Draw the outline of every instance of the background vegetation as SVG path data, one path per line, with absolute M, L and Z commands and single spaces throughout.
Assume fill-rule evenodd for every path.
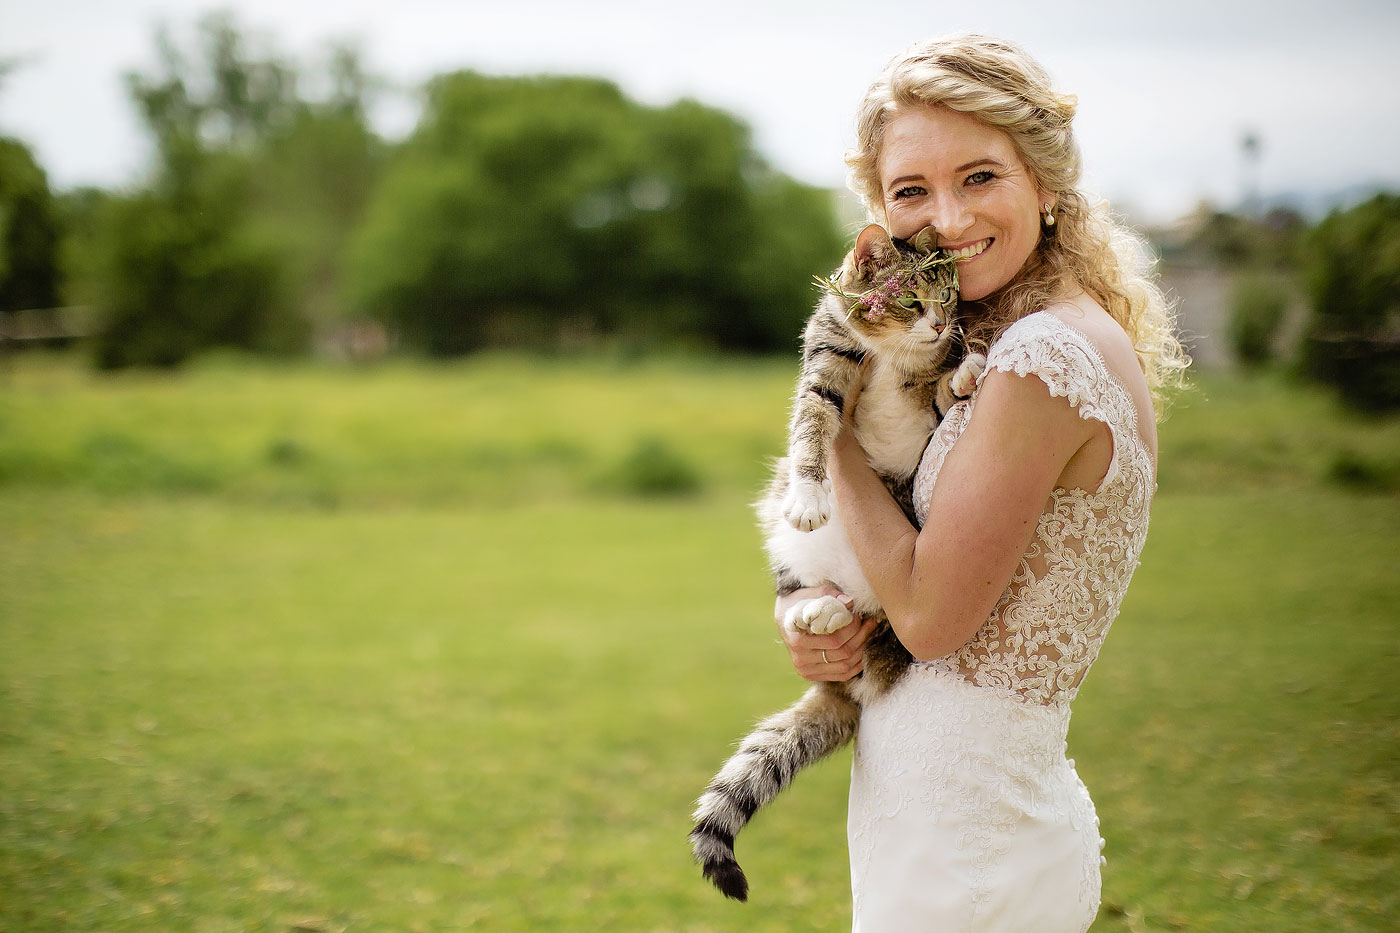
M 127 80 L 156 152 L 148 178 L 127 191 L 54 191 L 23 142 L 0 143 L 0 930 L 836 930 L 850 927 L 844 832 L 847 754 L 810 772 L 740 840 L 756 893 L 747 907 L 726 902 L 697 876 L 685 840 L 691 803 L 740 733 L 801 690 L 769 628 L 770 589 L 749 505 L 780 448 L 810 274 L 831 268 L 843 245 L 831 198 L 770 170 L 734 117 L 692 101 L 645 108 L 598 79 L 441 75 L 424 90 L 423 118 L 404 141 L 380 139 L 365 117 L 381 87 L 350 48 L 298 63 L 224 17 L 157 38 L 160 66 Z M 1396 699 L 1400 423 L 1394 409 L 1400 199 L 1383 196 L 1315 223 L 1290 210 L 1232 213 L 1208 207 L 1154 238 L 1169 267 L 1226 270 L 1235 281 L 1219 329 L 1240 366 L 1198 373 L 1165 422 L 1154 528 L 1125 610 L 1078 702 L 1070 750 L 1097 800 L 1109 843 L 1100 931 L 1384 930 L 1400 910 L 1400 705 Z
M 95 362 L 101 367 L 174 366 L 211 347 L 372 358 L 391 349 L 445 357 L 495 345 L 574 349 L 617 344 L 637 349 L 682 345 L 754 351 L 790 347 L 810 306 L 812 270 L 829 271 L 844 251 L 830 193 L 802 185 L 771 169 L 753 148 L 748 128 L 726 113 L 686 99 L 658 109 L 636 104 L 605 80 L 579 77 L 490 77 L 463 70 L 428 82 L 418 125 L 403 141 L 387 143 L 370 128 L 367 113 L 381 88 L 350 47 L 332 47 L 321 61 L 299 64 L 225 16 L 213 16 L 184 38 L 164 29 L 158 36 L 159 68 L 127 76 L 128 90 L 157 153 L 150 177 L 133 191 L 71 191 L 54 203 L 42 173 L 17 140 L 0 145 L 0 222 L 0 300 L 0 315 L 58 305 L 56 269 L 62 254 L 64 301 L 91 310 Z

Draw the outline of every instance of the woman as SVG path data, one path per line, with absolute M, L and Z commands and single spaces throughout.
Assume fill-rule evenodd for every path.
M 915 501 L 922 528 L 912 527 L 869 466 L 850 431 L 842 431 L 832 469 L 833 489 L 861 564 L 900 640 L 919 661 L 891 692 L 864 710 L 855 752 L 848 823 L 856 930 L 1086 931 L 1099 908 L 1101 841 L 1092 802 L 1064 753 L 1071 702 L 1117 612 L 1145 538 L 1157 458 L 1153 392 L 1186 366 L 1162 294 L 1135 267 L 1135 243 L 1077 191 L 1081 164 L 1071 130 L 1075 99 L 1053 92 L 1044 71 L 1019 48 L 999 40 L 967 35 L 923 44 L 896 59 L 868 92 L 858 119 L 858 146 L 848 157 L 854 187 L 875 219 L 900 238 L 933 224 L 945 249 L 960 253 L 961 311 L 971 339 L 988 344 L 988 365 L 971 399 L 953 407 L 930 443 L 915 479 Z M 783 631 L 795 666 L 809 680 L 845 680 L 858 672 L 869 623 L 821 637 Z M 815 595 L 806 589 L 778 601 L 777 618 L 795 601 Z

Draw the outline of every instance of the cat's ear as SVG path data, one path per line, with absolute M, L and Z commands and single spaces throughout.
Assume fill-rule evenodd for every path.
M 916 250 L 923 254 L 930 254 L 935 250 L 937 239 L 937 231 L 933 226 L 929 225 L 920 230 L 910 241 Z
M 864 228 L 858 236 L 853 251 L 857 266 L 863 266 L 873 261 L 878 264 L 886 262 L 897 254 L 895 245 L 886 230 L 877 224 L 872 224 Z

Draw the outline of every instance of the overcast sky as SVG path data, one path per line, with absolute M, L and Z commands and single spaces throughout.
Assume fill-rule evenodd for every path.
M 1077 127 L 1088 170 L 1088 187 L 1147 220 L 1176 217 L 1205 197 L 1226 205 L 1239 201 L 1245 178 L 1240 140 L 1251 131 L 1263 141 L 1258 183 L 1265 197 L 1288 191 L 1327 192 L 1378 184 L 1400 189 L 1400 0 L 1187 0 L 1099 3 L 1082 0 L 981 0 L 965 3 L 898 0 L 693 0 L 682 5 L 662 0 L 245 0 L 0 0 L 0 58 L 21 60 L 0 88 L 0 134 L 18 136 L 33 146 L 56 187 L 123 185 L 137 180 L 149 157 L 120 75 L 154 66 L 154 27 L 163 21 L 185 36 L 203 12 L 232 8 L 242 28 L 264 34 L 293 58 L 312 60 L 331 38 L 357 41 L 371 69 L 409 88 L 435 73 L 462 68 L 505 74 L 544 72 L 600 75 L 615 80 L 635 99 L 659 105 L 687 95 L 736 113 L 753 127 L 757 146 L 777 167 L 810 183 L 841 186 L 854 109 L 867 86 L 893 54 L 919 38 L 973 29 L 1013 39 L 1028 48 L 1080 102 Z M 380 114 L 382 130 L 405 132 L 411 111 L 403 104 Z

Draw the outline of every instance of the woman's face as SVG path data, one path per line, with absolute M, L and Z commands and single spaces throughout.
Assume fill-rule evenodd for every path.
M 1005 132 L 982 124 L 971 116 L 939 107 L 921 107 L 900 112 L 888 122 L 878 162 L 887 228 L 895 237 L 908 238 L 930 224 L 937 230 L 939 247 L 965 255 L 959 264 L 960 293 L 965 300 L 983 299 L 1009 283 L 1024 267 L 1040 238 L 1040 206 L 1053 200 L 1041 192 Z

